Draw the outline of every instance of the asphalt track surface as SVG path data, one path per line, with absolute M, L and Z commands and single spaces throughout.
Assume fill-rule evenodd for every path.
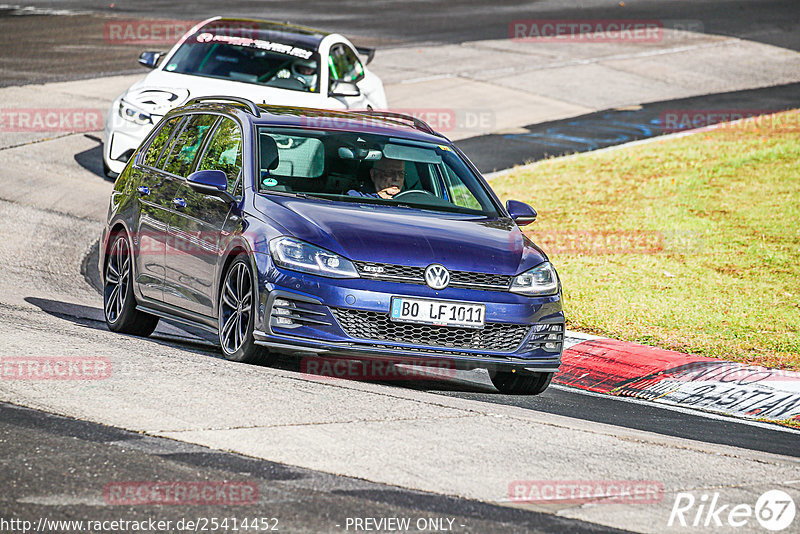
M 75 477 L 102 464 L 113 467 L 118 479 L 141 480 L 163 475 L 164 479 L 216 479 L 243 476 L 278 493 L 267 509 L 254 514 L 298 519 L 297 529 L 331 528 L 337 517 L 394 515 L 455 517 L 474 531 L 540 531 L 607 532 L 611 529 L 542 514 L 374 484 L 190 446 L 3 404 L 0 408 L 1 455 L 25 465 L 26 449 L 37 447 L 51 451 L 54 467 L 45 474 L 19 468 L 12 462 L 2 464 L 2 480 L 15 481 L 17 492 L 45 478 L 65 494 L 103 490 L 86 477 Z M 355 2 L 272 2 L 268 8 L 241 1 L 225 3 L 226 14 L 265 17 L 333 29 L 355 36 L 357 42 L 387 46 L 410 46 L 421 43 L 444 43 L 507 37 L 509 21 L 518 18 L 659 18 L 703 20 L 706 32 L 731 35 L 800 51 L 799 39 L 770 31 L 769 27 L 798 24 L 800 8 L 795 1 L 769 2 L 638 2 L 621 10 L 617 2 L 581 2 L 581 9 L 554 2 L 542 2 L 521 6 L 505 2 L 450 2 L 440 5 L 402 1 L 363 6 Z M 0 70 L 11 61 L 26 66 L 0 78 L 0 86 L 92 77 L 130 72 L 132 48 L 104 49 L 101 42 L 63 44 L 65 39 L 73 41 L 98 33 L 82 31 L 102 24 L 105 16 L 132 17 L 188 18 L 184 5 L 171 2 L 117 2 L 112 10 L 108 2 L 67 1 L 34 3 L 38 8 L 86 11 L 87 15 L 18 17 L 12 9 L 0 10 Z M 735 420 L 667 410 L 660 407 L 553 387 L 539 397 L 512 397 L 498 394 L 484 383 L 425 383 L 398 386 L 567 416 L 696 440 L 800 457 L 800 440 L 796 433 L 753 426 Z M 653 136 L 640 130 L 664 110 L 678 107 L 702 109 L 722 98 L 748 109 L 785 109 L 798 106 L 799 84 L 653 104 L 634 111 L 607 111 L 564 121 L 527 126 L 528 134 L 480 137 L 459 143 L 484 171 L 521 163 L 515 144 L 525 145 L 525 155 L 536 142 L 543 156 L 602 148 L 609 121 L 632 125 L 624 131 L 630 140 Z M 83 504 L 66 501 L 54 507 L 32 501 L 23 512 L 37 517 L 47 512 L 78 518 L 88 516 Z M 217 353 L 212 347 L 190 336 L 168 338 L 170 344 Z M 219 2 L 192 2 L 192 18 L 217 15 Z M 7 30 L 21 24 L 38 37 L 34 46 Z M 119 511 L 92 506 L 91 517 L 99 519 Z M 11 492 L 0 501 L 16 508 L 18 493 Z M 164 511 L 177 519 L 187 511 Z M 104 328 L 100 322 L 87 321 L 87 327 Z M 330 518 L 332 522 L 320 524 L 320 517 Z M 143 510 L 126 510 L 132 517 Z M 492 146 L 484 153 L 477 146 Z M 205 508 L 201 515 L 213 515 Z M 291 368 L 292 361 L 280 363 Z
M 340 32 L 353 38 L 356 44 L 383 46 L 409 46 L 430 43 L 450 43 L 509 38 L 509 24 L 516 19 L 638 19 L 658 20 L 668 24 L 680 21 L 700 21 L 705 33 L 737 37 L 798 51 L 800 47 L 800 32 L 791 31 L 800 24 L 800 7 L 795 0 L 759 1 L 736 0 L 695 2 L 648 0 L 622 2 L 606 0 L 529 2 L 465 0 L 442 2 L 412 2 L 408 0 L 388 0 L 380 2 L 283 0 L 265 3 L 234 0 L 221 4 L 217 1 L 203 0 L 186 3 L 154 0 L 124 1 L 50 0 L 21 4 L 39 8 L 38 14 L 62 10 L 80 13 L 74 17 L 51 16 L 19 17 L 19 13 L 36 13 L 8 6 L 0 9 L 0 86 L 84 78 L 138 71 L 131 54 L 141 49 L 141 45 L 108 47 L 103 39 L 103 24 L 110 18 L 195 20 L 218 15 L 269 18 Z
M 53 415 L 0 402 L 0 479 L 9 482 L 0 498 L 0 513 L 7 518 L 11 510 L 16 518 L 37 523 L 40 518 L 103 521 L 152 519 L 172 522 L 230 518 L 266 518 L 282 532 L 345 532 L 348 518 L 406 517 L 413 521 L 430 518 L 447 518 L 456 532 L 535 532 L 615 533 L 624 531 L 541 512 L 530 511 L 404 489 L 221 452 L 166 439 L 150 437 L 93 423 Z M 190 505 L 120 504 L 101 505 L 113 495 L 106 491 L 106 484 L 121 484 L 143 480 L 210 482 L 224 481 L 258 485 L 257 503 L 232 505 L 214 504 Z M 38 496 L 51 494 L 46 501 Z M 174 526 L 169 532 L 182 532 Z M 47 488 L 39 486 L 45 479 Z
M 590 151 L 648 138 L 728 121 L 731 112 L 762 114 L 773 113 L 800 107 L 800 82 L 776 86 L 693 97 L 644 104 L 638 109 L 606 110 L 567 119 L 528 125 L 522 128 L 525 132 L 510 134 L 493 134 L 473 137 L 459 141 L 458 145 L 482 172 L 492 172 L 546 158 Z M 672 126 L 673 119 L 679 116 L 692 119 L 692 109 L 699 113 L 692 121 L 677 128 Z M 716 115 L 712 110 L 720 110 Z
M 456 380 L 382 382 L 386 385 L 420 390 L 438 394 L 519 407 L 541 412 L 554 414 L 671 436 L 771 453 L 800 457 L 800 433 L 777 427 L 755 426 L 747 422 L 728 417 L 713 416 L 685 411 L 675 411 L 645 401 L 594 394 L 571 388 L 552 386 L 541 395 L 528 397 L 499 394 L 487 381 L 466 379 Z M 187 329 L 185 339 L 171 338 L 175 344 L 190 344 L 195 350 L 198 345 L 211 353 L 217 353 L 214 337 L 196 329 Z M 97 264 L 96 246 L 85 262 L 84 275 L 88 283 L 99 291 L 100 284 L 99 275 L 93 267 Z M 282 358 L 275 366 L 292 371 L 300 371 L 299 359 Z M 97 309 L 97 321 L 87 321 L 87 326 L 105 329 Z M 48 307 L 44 304 L 41 308 L 47 311 Z

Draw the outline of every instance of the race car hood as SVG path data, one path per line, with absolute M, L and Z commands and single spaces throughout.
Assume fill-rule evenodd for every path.
M 546 255 L 507 218 L 486 218 L 381 205 L 337 202 L 270 195 L 266 196 L 258 195 L 255 202 L 256 209 L 276 220 L 295 237 L 340 254 L 352 260 L 424 267 L 432 263 L 441 263 L 449 269 L 510 275 L 521 273 L 547 260 Z
M 224 95 L 234 95 L 246 98 L 258 103 L 312 107 L 318 107 L 320 103 L 320 95 L 316 93 L 308 93 L 227 80 L 217 79 L 155 70 L 134 84 L 122 95 L 122 99 L 153 115 L 162 116 L 175 107 L 182 105 L 192 98 L 201 96 Z

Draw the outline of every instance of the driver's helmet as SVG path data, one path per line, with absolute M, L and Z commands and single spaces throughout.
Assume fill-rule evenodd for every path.
M 317 77 L 317 62 L 314 60 L 304 60 L 300 59 L 295 61 L 291 66 L 292 76 L 300 81 L 305 85 L 307 89 L 312 90 L 316 87 Z

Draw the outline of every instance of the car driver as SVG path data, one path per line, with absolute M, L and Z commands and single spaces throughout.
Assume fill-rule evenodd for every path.
M 292 77 L 303 83 L 306 89 L 313 92 L 316 88 L 317 78 L 317 64 L 315 60 L 296 60 L 291 64 Z
M 351 196 L 360 196 L 387 199 L 391 199 L 400 192 L 404 184 L 406 175 L 404 162 L 400 160 L 390 159 L 384 157 L 376 162 L 370 171 L 370 176 L 376 192 L 374 193 L 367 193 L 351 190 L 347 194 Z

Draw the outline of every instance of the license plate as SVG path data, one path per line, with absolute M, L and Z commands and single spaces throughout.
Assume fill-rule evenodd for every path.
M 470 303 L 399 297 L 391 297 L 391 320 L 398 322 L 408 322 L 441 326 L 453 326 L 473 328 L 483 328 L 485 321 L 485 305 Z

